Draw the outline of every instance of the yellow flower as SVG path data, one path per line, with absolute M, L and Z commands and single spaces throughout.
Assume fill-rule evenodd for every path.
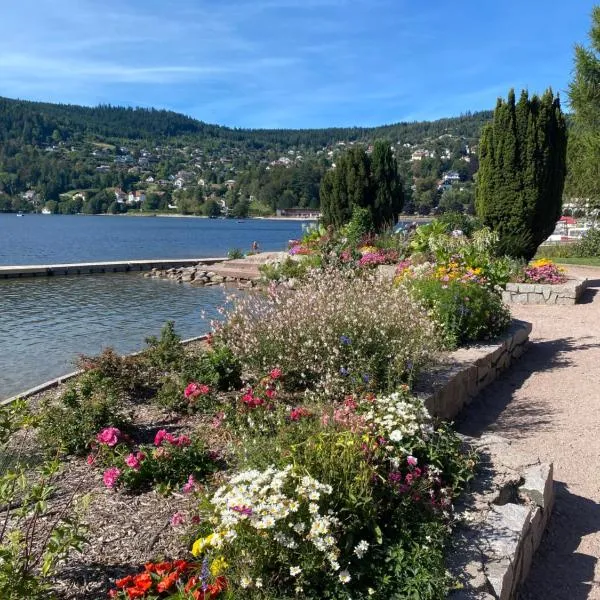
M 216 534 L 211 534 L 206 537 L 197 539 L 194 543 L 191 551 L 193 555 L 197 557 L 201 555 L 205 548 L 210 545 L 215 535 Z
M 210 571 L 213 577 L 217 577 L 225 571 L 229 565 L 222 556 L 220 556 L 213 560 L 210 566 Z

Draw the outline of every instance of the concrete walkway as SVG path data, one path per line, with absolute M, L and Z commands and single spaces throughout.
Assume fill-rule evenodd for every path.
M 574 275 L 587 277 L 592 284 L 583 297 L 583 303 L 575 306 L 514 306 L 514 316 L 533 322 L 532 347 L 505 375 L 490 386 L 470 406 L 457 424 L 460 431 L 469 435 L 479 435 L 484 431 L 496 433 L 512 440 L 517 449 L 538 456 L 542 462 L 554 462 L 556 501 L 548 531 L 543 540 L 520 598 L 524 600 L 569 600 L 600 599 L 600 272 L 599 268 L 570 267 L 568 271 Z

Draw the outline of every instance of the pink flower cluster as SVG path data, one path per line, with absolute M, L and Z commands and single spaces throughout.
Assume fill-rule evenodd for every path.
M 359 266 L 374 266 L 392 263 L 396 262 L 398 259 L 398 253 L 394 250 L 380 250 L 376 252 L 371 252 L 364 254 L 358 262 Z
M 107 427 L 97 434 L 96 439 L 99 443 L 107 446 L 112 448 L 118 444 L 122 440 L 122 435 L 121 431 L 117 428 L 113 427 Z
M 191 443 L 191 439 L 187 436 L 183 435 L 175 436 L 164 429 L 160 429 L 156 434 L 154 440 L 154 445 L 158 447 L 162 446 L 163 442 L 167 442 L 173 446 L 189 446 Z
M 200 384 L 196 382 L 190 382 L 186 387 L 184 393 L 185 398 L 192 400 L 200 396 L 206 395 L 210 393 L 210 387 L 204 384 Z
M 294 408 L 290 411 L 289 418 L 290 420 L 295 422 L 299 421 L 303 418 L 307 418 L 312 416 L 312 413 L 307 409 L 303 407 Z
M 267 404 L 269 400 L 274 400 L 277 395 L 277 385 L 282 376 L 282 371 L 278 368 L 273 368 L 266 377 L 262 379 L 257 389 L 253 389 L 252 387 L 247 388 L 241 399 L 242 403 L 248 408 L 253 409 Z
M 115 487 L 118 479 L 121 475 L 121 471 L 116 467 L 111 467 L 106 470 L 103 475 L 103 481 L 106 487 L 111 488 L 111 489 Z
M 352 396 L 348 396 L 341 405 L 335 406 L 332 417 L 328 413 L 324 414 L 321 420 L 323 425 L 328 425 L 331 423 L 354 432 L 362 431 L 365 427 L 364 417 L 356 411 L 359 405 L 356 399 Z
M 290 248 L 289 253 L 291 255 L 308 255 L 312 254 L 312 251 L 308 248 L 300 244 L 296 244 Z
M 133 469 L 137 471 L 141 468 L 141 463 L 146 457 L 143 452 L 137 452 L 131 453 L 125 458 L 126 465 Z
M 564 283 L 567 279 L 557 266 L 553 264 L 549 264 L 542 266 L 533 266 L 525 269 L 524 274 L 524 280 L 527 282 L 545 284 L 559 284 Z

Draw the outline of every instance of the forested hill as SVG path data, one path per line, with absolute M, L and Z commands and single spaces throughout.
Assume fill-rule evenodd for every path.
M 483 124 L 491 118 L 491 111 L 485 111 L 432 121 L 401 123 L 370 128 L 357 127 L 314 129 L 241 129 L 212 125 L 172 111 L 138 108 L 127 108 L 104 105 L 93 107 L 14 100 L 0 97 L 0 142 L 17 141 L 24 144 L 41 145 L 55 143 L 59 141 L 77 141 L 89 136 L 119 140 L 161 140 L 172 137 L 190 136 L 236 142 L 256 148 L 270 147 L 285 148 L 294 146 L 319 147 L 342 141 L 370 142 L 375 139 L 385 139 L 410 143 L 420 143 L 424 138 L 435 137 L 446 134 L 469 138 L 477 138 Z
M 178 211 L 183 214 L 264 215 L 291 208 L 319 209 L 319 190 L 322 177 L 351 146 L 358 143 L 368 147 L 377 139 L 387 140 L 393 149 L 404 184 L 404 207 L 427 214 L 441 206 L 471 209 L 472 193 L 469 188 L 477 168 L 476 148 L 483 124 L 491 119 L 492 112 L 481 112 L 428 122 L 400 123 L 371 128 L 281 129 L 239 129 L 209 124 L 172 111 L 106 106 L 88 107 L 25 101 L 0 98 L 0 211 L 24 211 L 72 213 L 95 213 L 137 211 Z

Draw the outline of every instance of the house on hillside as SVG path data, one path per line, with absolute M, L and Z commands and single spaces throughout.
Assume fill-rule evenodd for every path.
M 115 196 L 116 202 L 120 204 L 124 204 L 126 202 L 127 198 L 127 194 L 120 188 L 115 188 L 114 192 Z
M 414 151 L 411 155 L 411 162 L 420 161 L 427 158 L 434 158 L 435 154 L 433 151 L 423 149 L 419 149 Z
M 456 171 L 449 171 L 444 173 L 443 172 L 442 178 L 443 182 L 453 184 L 451 183 L 459 182 L 460 180 L 460 176 L 458 172 Z

